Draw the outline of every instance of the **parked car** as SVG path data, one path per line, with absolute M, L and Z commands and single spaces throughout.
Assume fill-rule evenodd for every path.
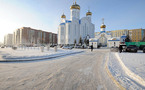
M 74 48 L 81 49 L 86 49 L 88 47 L 83 45 L 81 46 L 74 46 Z
M 143 50 L 144 47 L 145 49 L 145 45 L 140 45 L 139 49 L 142 50 Z
M 136 45 L 129 45 L 126 49 L 127 52 L 137 52 L 138 48 Z
M 18 48 L 15 46 L 13 46 L 12 49 L 15 50 Z
M 5 46 L 1 46 L 1 48 L 5 48 Z
M 127 46 L 125 45 L 121 45 L 122 47 L 122 51 L 125 52 L 126 52 Z
M 143 53 L 145 53 L 145 46 L 143 49 Z
M 72 49 L 74 47 L 70 46 L 63 46 L 62 49 Z
M 54 47 L 58 45 L 50 45 L 50 47 Z
M 81 46 L 74 46 L 74 48 L 81 48 Z

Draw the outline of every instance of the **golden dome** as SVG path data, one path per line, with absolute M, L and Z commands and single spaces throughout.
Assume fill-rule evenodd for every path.
M 103 24 L 99 27 L 102 28 L 106 28 L 106 25 Z
M 80 11 L 80 7 L 77 3 L 76 5 L 76 1 L 75 4 L 74 4 L 69 8 L 72 9 L 79 9 Z
M 86 13 L 86 16 L 91 15 L 93 14 L 89 11 Z
M 66 16 L 64 14 L 60 17 L 62 18 L 66 18 Z

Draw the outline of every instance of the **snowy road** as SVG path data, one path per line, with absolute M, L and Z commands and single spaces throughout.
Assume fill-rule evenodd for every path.
M 0 63 L 0 90 L 108 90 L 118 90 L 117 86 L 116 86 L 107 74 L 104 67 L 105 59 L 104 59 L 109 50 L 101 49 L 99 50 L 95 50 L 94 52 L 90 52 L 90 50 L 86 50 L 86 52 L 81 54 L 58 58 L 51 60 L 39 61 L 35 62 L 11 63 Z

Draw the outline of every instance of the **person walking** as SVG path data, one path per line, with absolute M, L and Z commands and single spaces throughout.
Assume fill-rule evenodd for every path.
M 119 50 L 120 54 L 122 51 L 122 47 L 123 46 L 119 45 Z
M 91 45 L 91 53 L 93 50 L 93 45 Z

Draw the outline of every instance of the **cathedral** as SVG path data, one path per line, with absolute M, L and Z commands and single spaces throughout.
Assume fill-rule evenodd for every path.
M 65 15 L 63 14 L 61 17 L 61 23 L 59 24 L 58 31 L 58 45 L 70 45 L 79 44 L 79 43 L 80 37 L 83 42 L 85 39 L 94 38 L 95 26 L 92 22 L 91 19 L 92 14 L 88 9 L 88 12 L 87 12 L 85 17 L 81 18 L 80 17 L 80 6 L 75 2 L 70 8 L 71 13 L 70 18 L 70 20 L 67 20 Z

